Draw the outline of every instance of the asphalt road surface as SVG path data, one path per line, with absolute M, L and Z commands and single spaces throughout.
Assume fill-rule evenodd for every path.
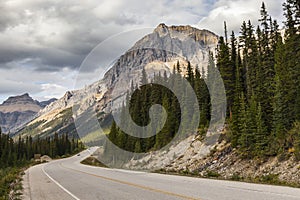
M 24 177 L 24 194 L 23 199 L 27 199 L 40 200 L 44 199 L 55 200 L 91 200 L 95 199 L 108 200 L 171 200 L 176 199 L 221 200 L 300 200 L 300 189 L 285 187 L 274 186 L 244 183 L 239 182 L 212 180 L 188 177 L 139 172 L 115 169 L 110 169 L 88 166 L 80 164 L 81 160 L 91 153 L 87 150 L 79 154 L 68 159 L 57 160 L 44 164 L 33 166 L 26 171 Z

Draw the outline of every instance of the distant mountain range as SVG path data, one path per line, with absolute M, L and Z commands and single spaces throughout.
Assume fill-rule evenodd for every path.
M 0 105 L 0 126 L 2 130 L 4 133 L 13 132 L 20 126 L 25 124 L 34 118 L 37 113 L 51 103 L 58 100 L 54 98 L 49 100 L 40 102 L 31 98 L 28 93 L 24 94 L 19 96 L 14 96 L 10 97 Z

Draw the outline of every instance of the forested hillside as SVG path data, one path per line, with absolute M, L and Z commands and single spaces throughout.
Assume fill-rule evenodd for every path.
M 161 122 L 154 123 L 149 134 L 156 133 L 156 130 L 162 130 L 157 134 L 148 138 L 139 138 L 128 135 L 118 128 L 115 122 L 113 122 L 109 136 L 110 141 L 122 148 L 128 151 L 139 153 L 159 149 L 163 147 L 169 143 L 178 131 L 181 120 L 191 113 L 191 111 L 184 109 L 182 113 L 179 101 L 175 95 L 167 88 L 175 88 L 178 91 L 182 91 L 185 89 L 183 85 L 183 78 L 181 75 L 181 67 L 179 61 L 173 69 L 173 73 L 168 78 L 166 74 L 163 75 L 159 74 L 155 76 L 153 81 L 154 83 L 148 84 L 148 79 L 145 70 L 143 70 L 141 81 L 142 87 L 132 87 L 131 91 L 128 94 L 127 102 L 126 106 L 129 106 L 129 112 L 134 122 L 141 126 L 145 126 L 150 123 L 150 118 L 148 111 L 152 105 L 159 104 L 163 106 L 167 113 L 167 120 L 163 128 Z M 190 82 L 199 100 L 199 109 L 201 117 L 199 127 L 202 130 L 208 126 L 210 118 L 210 96 L 204 80 L 205 76 L 203 71 L 202 75 L 198 68 L 194 69 L 188 61 L 187 68 L 187 74 L 185 78 Z M 121 127 L 127 126 L 124 118 L 125 103 L 121 110 Z M 186 122 L 181 124 L 184 125 L 183 130 L 189 130 L 191 122 Z M 186 103 L 191 103 L 192 101 L 187 95 L 183 95 L 184 101 Z M 164 82 L 168 84 L 168 87 L 165 87 L 155 83 L 159 83 Z M 151 116 L 152 119 L 159 119 L 158 116 Z
M 300 44 L 299 25 L 300 16 L 299 1 L 288 0 L 283 6 L 286 19 L 285 24 L 285 33 L 283 39 L 278 29 L 278 24 L 268 13 L 264 3 L 262 4 L 260 21 L 261 25 L 257 27 L 253 27 L 250 21 L 244 22 L 241 27 L 240 38 L 237 43 L 233 32 L 231 38 L 231 44 L 227 44 L 227 39 L 220 38 L 219 47 L 217 58 L 217 65 L 224 79 L 227 96 L 228 108 L 228 119 L 230 139 L 234 147 L 239 147 L 242 154 L 248 157 L 259 156 L 267 156 L 279 154 L 289 150 L 294 152 L 299 159 L 299 144 L 300 139 L 299 130 L 299 124 L 300 102 L 299 95 L 300 65 L 299 60 L 300 52 L 299 48 Z
M 277 21 L 270 16 L 264 3 L 261 7 L 260 26 L 254 27 L 250 21 L 242 23 L 240 33 L 231 33 L 229 39 L 225 22 L 225 36 L 219 38 L 218 48 L 216 52 L 216 67 L 220 72 L 223 79 L 226 91 L 227 101 L 226 127 L 227 139 L 231 145 L 239 150 L 241 156 L 247 158 L 273 156 L 284 154 L 288 152 L 295 154 L 296 158 L 300 159 L 300 89 L 299 85 L 300 69 L 299 59 L 300 55 L 300 8 L 299 1 L 293 0 L 289 0 L 283 5 L 285 20 L 284 36 L 282 35 Z M 135 138 L 124 133 L 113 123 L 109 136 L 111 141 L 123 149 L 133 152 L 145 152 L 158 149 L 165 145 L 174 137 L 182 115 L 187 114 L 181 112 L 177 99 L 166 88 L 153 84 L 144 85 L 148 81 L 144 71 L 141 83 L 142 87 L 134 87 L 129 91 L 127 101 L 132 119 L 139 125 L 144 126 L 149 123 L 148 111 L 151 105 L 158 103 L 164 106 L 168 113 L 168 117 L 165 125 L 160 133 L 147 139 Z M 205 82 L 210 80 L 210 71 L 214 69 L 214 65 L 209 65 L 206 72 L 188 63 L 186 78 L 193 88 L 199 101 L 200 115 L 199 134 L 204 133 L 209 124 L 211 103 L 209 93 Z M 164 79 L 171 85 L 181 78 L 181 66 L 179 62 L 170 76 L 157 74 L 153 79 Z

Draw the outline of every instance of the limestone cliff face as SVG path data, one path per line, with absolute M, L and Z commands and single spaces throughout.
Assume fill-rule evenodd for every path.
M 142 69 L 145 68 L 148 73 L 148 78 L 159 72 L 168 74 L 172 72 L 173 67 L 178 60 L 182 66 L 184 74 L 188 60 L 194 66 L 202 67 L 206 68 L 209 58 L 209 52 L 214 51 L 217 46 L 218 36 L 211 32 L 206 30 L 202 30 L 189 26 L 168 26 L 164 24 L 159 24 L 152 33 L 145 36 L 134 44 L 135 45 L 122 55 L 107 72 L 102 79 L 82 89 L 68 92 L 60 99 L 50 104 L 38 113 L 38 117 L 33 122 L 44 120 L 48 121 L 56 114 L 67 108 L 77 105 L 79 108 L 74 115 L 79 115 L 87 109 L 92 107 L 98 111 L 107 113 L 111 112 L 112 105 L 121 104 L 127 91 L 130 87 L 132 81 L 135 84 L 139 82 Z
M 135 83 L 139 82 L 142 68 L 145 68 L 150 79 L 154 73 L 162 72 L 166 71 L 168 75 L 172 70 L 177 61 L 180 61 L 184 74 L 187 61 L 190 61 L 193 66 L 197 66 L 201 69 L 207 67 L 209 59 L 209 52 L 214 52 L 217 46 L 218 36 L 211 32 L 206 30 L 201 30 L 188 26 L 167 26 L 164 24 L 159 24 L 152 33 L 147 35 L 140 40 L 136 42 L 136 44 L 117 60 L 113 67 L 106 73 L 103 79 L 108 89 L 113 87 L 116 94 L 112 96 L 112 100 L 129 89 L 131 81 Z

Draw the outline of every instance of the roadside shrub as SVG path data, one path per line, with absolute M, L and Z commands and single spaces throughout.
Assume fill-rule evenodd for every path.
M 206 176 L 210 178 L 216 178 L 220 177 L 220 174 L 218 172 L 210 170 L 207 170 L 206 172 Z
M 277 174 L 269 174 L 267 175 L 263 175 L 263 176 L 259 178 L 260 182 L 270 184 L 281 184 L 281 181 L 279 179 L 279 175 Z
M 231 177 L 230 180 L 236 181 L 240 181 L 243 180 L 243 176 L 242 178 L 238 173 L 234 173 Z

